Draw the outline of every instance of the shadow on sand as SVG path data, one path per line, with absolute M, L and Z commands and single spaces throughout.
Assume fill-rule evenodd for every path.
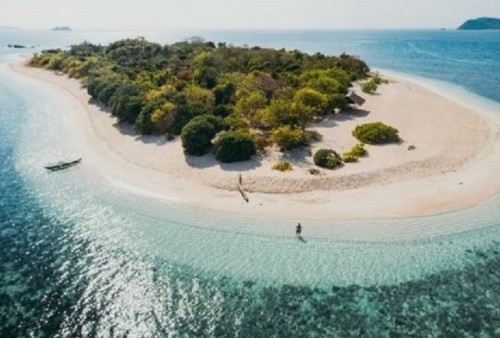
M 204 168 L 208 168 L 218 166 L 224 171 L 235 172 L 242 172 L 250 170 L 257 168 L 261 166 L 261 164 L 258 158 L 252 159 L 247 161 L 231 163 L 223 163 L 218 161 L 213 154 L 210 153 L 202 156 L 185 156 L 186 163 L 191 167 L 203 169 Z

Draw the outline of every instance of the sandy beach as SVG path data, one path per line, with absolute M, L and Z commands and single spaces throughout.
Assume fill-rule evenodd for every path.
M 269 148 L 266 155 L 244 163 L 228 164 L 218 163 L 211 154 L 200 157 L 185 157 L 179 139 L 167 142 L 163 137 L 136 135 L 130 126 L 122 125 L 99 105 L 89 103 L 90 97 L 78 81 L 52 72 L 30 68 L 19 63 L 10 66 L 14 72 L 36 79 L 56 88 L 73 103 L 68 117 L 76 128 L 75 132 L 84 144 L 82 156 L 88 169 L 98 178 L 127 192 L 168 201 L 174 200 L 201 208 L 250 216 L 307 220 L 324 220 L 358 218 L 389 218 L 427 215 L 471 207 L 491 198 L 500 192 L 500 118 L 464 106 L 421 86 L 402 79 L 391 79 L 389 84 L 380 86 L 377 95 L 363 95 L 367 100 L 360 110 L 329 116 L 311 127 L 323 135 L 323 140 L 312 145 L 312 153 L 323 147 L 333 148 L 340 153 L 347 151 L 358 142 L 350 135 L 353 128 L 362 123 L 381 121 L 398 128 L 404 142 L 398 145 L 368 146 L 369 156 L 332 171 L 321 169 L 320 175 L 311 175 L 308 170 L 314 167 L 308 149 L 285 154 Z M 272 165 L 281 158 L 293 162 L 294 171 L 283 173 L 271 170 Z M 250 202 L 244 201 L 237 189 L 240 174 Z M 415 150 L 407 150 L 412 145 Z

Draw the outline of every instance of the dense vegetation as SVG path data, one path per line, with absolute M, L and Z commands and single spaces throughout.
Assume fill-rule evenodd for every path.
M 183 146 L 188 154 L 201 155 L 210 150 L 216 134 L 222 132 L 232 133 L 225 137 L 218 135 L 217 157 L 224 161 L 238 160 L 236 153 L 241 150 L 246 154 L 240 158 L 245 160 L 253 150 L 274 143 L 284 150 L 308 144 L 306 129 L 316 116 L 324 114 L 334 109 L 345 109 L 348 105 L 345 95 L 353 80 L 365 79 L 369 69 L 363 61 L 345 54 L 338 57 L 316 54 L 310 55 L 297 51 L 234 47 L 195 39 L 190 42 L 181 42 L 170 45 L 161 45 L 139 38 L 118 41 L 106 46 L 84 43 L 73 46 L 68 50 L 49 50 L 31 58 L 31 65 L 63 72 L 72 77 L 81 79 L 91 97 L 107 106 L 118 119 L 133 124 L 138 132 L 145 134 L 182 135 Z M 217 121 L 206 116 L 219 117 Z M 254 147 L 249 146 L 248 139 L 253 143 Z
M 353 131 L 352 134 L 355 137 L 361 142 L 368 144 L 376 144 L 397 143 L 401 141 L 399 136 L 399 132 L 396 128 L 386 125 L 381 122 L 376 122 L 372 123 L 369 123 L 357 126 Z

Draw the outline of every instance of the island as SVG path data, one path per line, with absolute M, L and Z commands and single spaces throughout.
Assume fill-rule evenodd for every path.
M 17 44 L 8 44 L 7 46 L 8 48 L 21 49 L 27 48 L 26 46 Z
M 70 27 L 66 26 L 57 26 L 53 28 L 52 27 L 51 31 L 71 31 L 72 29 Z
M 394 217 L 413 216 L 447 211 L 474 205 L 495 195 L 500 189 L 497 173 L 500 169 L 499 120 L 400 77 L 388 77 L 372 71 L 361 59 L 345 54 L 334 56 L 290 50 L 256 47 L 237 47 L 221 43 L 194 41 L 162 45 L 141 39 L 126 39 L 103 46 L 85 43 L 62 50 L 50 50 L 36 55 L 25 65 L 12 66 L 15 71 L 38 79 L 59 89 L 71 106 L 64 118 L 68 119 L 72 137 L 78 137 L 87 168 L 113 188 L 147 198 L 176 201 L 205 209 L 256 217 L 284 217 L 296 219 L 316 219 Z
M 1 26 L 0 27 L 0 31 L 18 31 L 22 29 L 20 28 L 11 26 L 3 25 Z
M 483 17 L 481 18 L 468 20 L 459 27 L 458 26 L 458 30 L 499 30 L 500 28 L 500 19 L 496 18 Z

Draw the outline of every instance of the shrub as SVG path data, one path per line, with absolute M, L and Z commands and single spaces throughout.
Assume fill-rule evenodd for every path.
M 181 133 L 182 146 L 187 154 L 192 155 L 200 156 L 205 154 L 211 146 L 211 141 L 216 133 L 216 129 L 212 124 L 205 120 L 206 121 L 191 121 L 184 126 Z
M 273 142 L 277 144 L 281 149 L 288 150 L 307 144 L 307 140 L 304 131 L 298 128 L 294 128 L 286 125 L 273 129 L 271 138 Z
M 322 140 L 323 138 L 323 137 L 319 132 L 315 130 L 310 130 L 312 131 L 307 131 L 306 130 L 305 135 L 307 142 L 305 143 L 309 144 L 314 142 L 318 142 Z
M 374 94 L 376 91 L 378 87 L 377 83 L 372 79 L 368 81 L 361 84 L 361 88 L 364 93 L 370 94 Z
M 375 73 L 372 78 L 372 81 L 376 83 L 378 85 L 383 84 L 387 84 L 390 82 L 386 79 L 384 79 L 379 75 L 381 74 Z
M 315 165 L 325 168 L 329 169 L 333 169 L 337 167 L 342 164 L 342 160 L 339 154 L 334 151 L 335 150 L 329 149 L 324 149 L 324 148 L 319 150 L 315 153 L 313 158 Z
M 342 159 L 344 163 L 348 163 L 357 162 L 359 157 L 349 152 L 344 154 L 343 153 Z
M 364 157 L 368 155 L 368 151 L 364 148 L 364 144 L 363 143 L 359 143 L 354 146 L 349 153 L 357 157 Z
M 232 131 L 225 132 L 216 139 L 214 149 L 216 158 L 222 162 L 230 163 L 231 162 L 244 161 L 250 159 L 256 152 L 256 148 L 254 143 L 250 134 L 244 132 Z
M 396 128 L 386 125 L 381 122 L 375 122 L 357 126 L 353 131 L 352 134 L 355 137 L 360 141 L 364 143 L 371 144 L 377 144 L 396 143 L 400 141 L 399 132 Z
M 293 170 L 292 164 L 286 161 L 279 161 L 273 165 L 272 169 L 275 170 L 283 172 Z
M 213 125 L 216 133 L 227 128 L 227 125 L 221 117 L 216 116 L 209 114 L 202 114 L 191 119 L 189 122 L 197 123 L 198 122 L 207 122 Z
M 271 141 L 263 135 L 257 133 L 253 133 L 252 136 L 252 138 L 256 147 L 257 152 L 266 149 L 264 148 L 271 145 Z

